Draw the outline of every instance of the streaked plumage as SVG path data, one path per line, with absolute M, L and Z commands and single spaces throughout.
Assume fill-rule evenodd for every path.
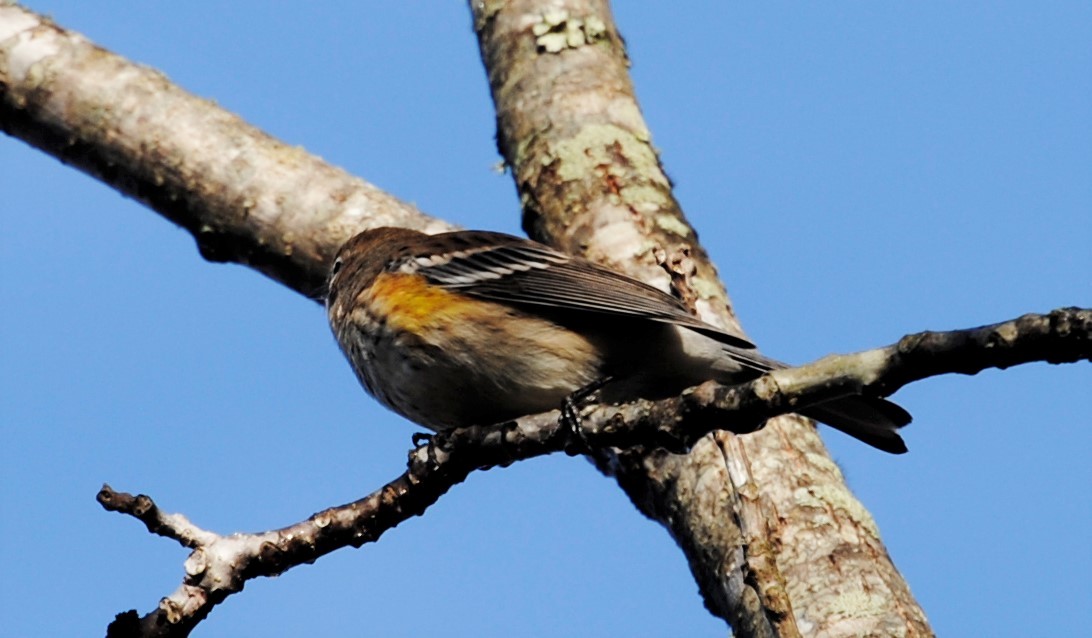
M 567 395 L 607 375 L 615 379 L 602 393 L 606 400 L 667 396 L 711 378 L 726 383 L 740 382 L 785 365 L 759 354 L 748 340 L 698 320 L 675 298 L 651 286 L 601 266 L 521 238 L 484 231 L 466 231 L 428 236 L 408 229 L 382 228 L 363 232 L 342 246 L 332 271 L 327 306 L 333 331 L 366 389 L 386 405 L 425 426 L 439 430 L 470 424 L 487 424 L 559 407 Z M 911 416 L 895 404 L 878 398 L 849 397 L 809 408 L 803 412 L 885 451 L 900 453 L 907 449 L 895 430 L 909 422 Z

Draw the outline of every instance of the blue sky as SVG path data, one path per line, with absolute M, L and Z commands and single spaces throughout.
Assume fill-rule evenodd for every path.
M 909 331 L 975 326 L 1066 305 L 1092 306 L 1092 8 L 1084 2 L 847 3 L 696 3 L 666 11 L 663 3 L 619 2 L 615 14 L 629 46 L 638 96 L 680 200 L 714 258 L 750 335 L 772 356 L 795 362 L 887 344 Z M 162 507 L 219 532 L 268 529 L 366 493 L 400 473 L 414 427 L 379 407 L 361 391 L 330 336 L 320 307 L 242 267 L 204 263 L 187 234 L 108 188 L 11 138 L 0 138 L 0 366 L 2 614 L 7 635 L 95 635 L 122 609 L 148 610 L 179 583 L 184 550 L 94 503 L 100 483 L 153 495 Z M 173 3 L 40 1 L 29 5 L 108 48 L 166 73 L 172 80 L 438 216 L 472 227 L 518 232 L 518 206 L 509 176 L 496 174 L 492 105 L 463 3 Z M 201 636 L 357 634 L 721 636 L 724 626 L 705 612 L 681 554 L 661 528 L 638 515 L 618 489 L 581 459 L 551 457 L 474 475 L 427 512 L 360 550 L 344 550 L 275 579 L 255 581 L 206 620 Z M 1090 365 L 1036 365 L 968 377 L 942 377 L 909 387 L 895 396 L 917 418 L 906 434 L 911 453 L 890 458 L 832 431 L 823 434 L 851 485 L 876 518 L 891 554 L 941 636 L 1077 635 L 1092 622 L 1088 598 L 1092 560 Z

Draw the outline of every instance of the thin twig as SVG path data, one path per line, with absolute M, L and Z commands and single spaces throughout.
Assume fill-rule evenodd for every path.
M 597 405 L 584 412 L 580 436 L 560 425 L 556 410 L 496 426 L 477 426 L 434 435 L 410 452 L 407 472 L 360 500 L 325 510 L 289 527 L 265 532 L 222 536 L 197 527 L 181 514 L 164 514 L 149 496 L 120 493 L 104 485 L 97 498 L 106 510 L 123 512 L 143 522 L 150 531 L 195 549 L 185 563 L 185 577 L 181 586 L 144 618 L 131 611 L 119 615 L 108 631 L 108 636 L 185 636 L 216 606 L 254 577 L 277 575 L 295 566 L 308 563 L 339 548 L 372 542 L 401 522 L 424 511 L 471 472 L 559 451 L 578 452 L 583 446 L 604 447 L 661 446 L 681 451 L 717 426 L 741 433 L 753 431 L 774 416 L 850 394 L 886 395 L 911 382 L 946 373 L 974 374 L 986 368 L 1003 368 L 1036 361 L 1063 363 L 1092 359 L 1092 309 L 1063 308 L 1044 315 L 1030 314 L 1010 321 L 966 330 L 916 333 L 890 346 L 848 355 L 831 356 L 804 366 L 776 371 L 750 382 L 729 387 L 709 382 L 673 398 L 657 401 L 640 400 L 618 406 Z

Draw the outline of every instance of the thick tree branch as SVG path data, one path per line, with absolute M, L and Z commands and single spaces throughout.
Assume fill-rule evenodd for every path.
M 97 498 L 106 510 L 122 512 L 142 521 L 150 531 L 195 549 L 185 563 L 185 580 L 175 592 L 161 600 L 158 609 L 140 618 L 135 611 L 120 614 L 110 630 L 109 636 L 185 636 L 217 605 L 254 578 L 279 574 L 293 567 L 309 563 L 334 550 L 376 541 L 384 532 L 419 514 L 474 471 L 559 451 L 580 452 L 585 446 L 621 448 L 662 444 L 681 452 L 726 422 L 737 433 L 751 432 L 772 416 L 850 394 L 894 390 L 910 382 L 945 373 L 973 374 L 989 367 L 1005 367 L 1035 361 L 1058 363 L 1092 359 L 1092 310 L 1069 308 L 974 329 L 909 335 L 893 345 L 850 355 L 831 356 L 805 366 L 772 372 L 749 383 L 728 387 L 709 382 L 674 398 L 657 401 L 637 401 L 621 406 L 598 405 L 585 410 L 580 435 L 560 425 L 557 412 L 534 415 L 504 425 L 466 428 L 435 436 L 411 452 L 407 471 L 368 496 L 345 505 L 329 508 L 293 525 L 268 532 L 223 536 L 201 529 L 179 514 L 164 514 L 148 496 L 119 493 L 104 485 Z
M 247 265 L 311 298 L 322 293 L 328 264 L 337 248 L 348 238 L 367 227 L 396 225 L 434 232 L 455 228 L 300 149 L 280 142 L 209 101 L 186 92 L 157 71 L 125 60 L 17 5 L 0 5 L 0 129 L 87 173 L 146 205 L 191 232 L 203 257 L 214 262 L 233 262 Z
M 498 120 L 498 146 L 511 168 L 524 208 L 524 228 L 537 239 L 605 263 L 655 285 L 670 287 L 710 323 L 739 330 L 724 288 L 674 196 L 637 103 L 628 71 L 629 60 L 606 0 L 471 2 L 483 60 L 488 72 Z M 594 456 L 600 468 L 613 475 L 642 512 L 665 526 L 685 553 L 708 609 L 728 622 L 739 636 L 795 636 L 804 628 L 829 635 L 931 635 L 926 619 L 886 552 L 871 517 L 851 493 L 807 419 L 788 417 L 774 420 L 760 434 L 739 438 L 720 432 L 698 443 L 687 456 L 633 448 L 619 455 L 603 449 Z

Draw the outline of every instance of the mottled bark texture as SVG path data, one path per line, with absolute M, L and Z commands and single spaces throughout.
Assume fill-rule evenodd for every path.
M 634 96 L 624 44 L 605 0 L 499 1 L 470 2 L 496 108 L 499 147 L 514 176 L 524 211 L 524 227 L 534 238 L 604 263 L 666 289 L 669 285 L 710 323 L 738 328 L 724 289 L 673 195 Z M 760 433 L 741 438 L 725 433 L 711 435 L 685 456 L 650 450 L 596 456 L 600 467 L 613 474 L 642 512 L 665 525 L 684 551 L 710 611 L 726 619 L 740 636 L 845 635 L 931 635 L 926 619 L 888 556 L 872 518 L 852 495 L 808 420 L 785 416 Z
M 408 204 L 296 147 L 283 144 L 212 102 L 186 92 L 157 71 L 125 60 L 17 5 L 0 5 L 0 128 L 142 202 L 193 234 L 201 254 L 210 261 L 243 263 L 311 297 L 323 294 L 327 265 L 342 242 L 367 227 L 390 225 L 405 226 L 431 232 L 454 229 L 452 225 L 426 216 Z

